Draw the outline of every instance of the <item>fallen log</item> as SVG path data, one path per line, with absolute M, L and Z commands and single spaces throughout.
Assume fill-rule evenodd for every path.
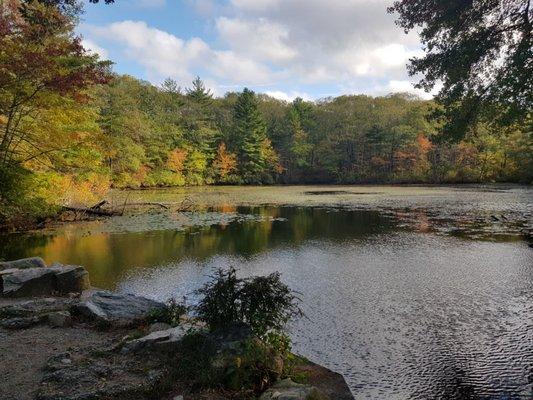
M 110 203 L 106 200 L 104 200 L 100 201 L 100 202 L 96 204 L 89 208 L 94 210 L 96 209 L 100 209 L 105 205 Z
M 155 202 L 135 202 L 131 203 L 125 203 L 124 206 L 143 206 L 147 205 L 152 206 L 158 206 L 165 209 L 169 209 L 169 205 L 163 203 Z
M 111 210 L 107 210 L 88 208 L 81 207 L 63 206 L 62 209 L 66 211 L 70 211 L 80 213 L 84 213 L 92 215 L 103 216 L 112 216 L 117 215 L 119 214 L 115 211 Z

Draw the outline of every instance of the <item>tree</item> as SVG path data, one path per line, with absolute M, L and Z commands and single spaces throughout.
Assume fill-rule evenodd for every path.
M 210 89 L 206 89 L 205 85 L 198 75 L 192 82 L 192 88 L 187 88 L 187 97 L 194 101 L 194 102 L 203 106 L 207 106 L 211 104 L 213 99 L 212 93 Z
M 165 93 L 167 93 L 173 95 L 181 95 L 182 93 L 181 87 L 180 87 L 176 81 L 171 78 L 166 78 L 164 82 L 163 82 L 161 86 L 161 90 Z
M 426 55 L 420 58 L 412 58 L 408 71 L 412 75 L 422 73 L 424 77 L 417 86 L 429 91 L 439 82 L 444 83 L 436 98 L 444 107 L 443 112 L 436 114 L 446 121 L 444 128 L 446 135 L 460 139 L 485 113 L 504 125 L 513 122 L 522 122 L 531 117 L 531 105 L 533 101 L 533 42 L 532 29 L 533 11 L 530 0 L 478 0 L 474 1 L 454 0 L 443 1 L 427 0 L 398 0 L 388 10 L 399 14 L 398 24 L 407 32 L 416 28 L 421 28 L 419 33 Z
M 235 133 L 240 152 L 239 157 L 241 172 L 246 182 L 251 183 L 261 183 L 261 179 L 267 168 L 267 161 L 264 157 L 265 153 L 265 144 L 267 139 L 265 123 L 259 111 L 256 97 L 254 92 L 246 88 L 239 96 L 235 105 L 234 112 Z M 267 147 L 271 147 L 269 143 Z
M 85 90 L 92 85 L 107 82 L 109 78 L 109 63 L 100 61 L 96 55 L 88 54 L 83 47 L 80 40 L 73 32 L 74 27 L 72 17 L 61 13 L 56 7 L 46 6 L 39 2 L 22 3 L 17 0 L 5 0 L 0 7 L 0 66 L 0 115 L 5 116 L 0 121 L 0 169 L 22 164 L 26 161 L 39 157 L 45 157 L 58 149 L 41 140 L 34 130 L 34 122 L 39 120 L 40 113 L 52 105 L 56 107 L 63 101 L 67 102 L 72 99 L 79 102 L 86 100 Z
M 230 183 L 232 180 L 232 175 L 236 172 L 237 168 L 237 160 L 236 155 L 227 151 L 225 142 L 220 142 L 217 152 L 217 155 L 213 163 L 218 182 L 223 183 Z

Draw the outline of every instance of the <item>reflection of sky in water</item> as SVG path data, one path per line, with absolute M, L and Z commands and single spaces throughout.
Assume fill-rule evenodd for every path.
M 532 189 L 514 186 L 510 189 L 434 188 L 338 187 L 339 194 L 312 195 L 304 193 L 327 188 L 265 188 L 206 188 L 141 192 L 142 201 L 179 201 L 179 196 L 190 196 L 208 211 L 203 213 L 179 213 L 174 211 L 127 216 L 86 223 L 68 224 L 48 231 L 27 235 L 9 235 L 0 238 L 0 257 L 10 259 L 33 255 L 43 256 L 47 262 L 57 261 L 87 266 L 94 286 L 136 293 L 160 299 L 189 294 L 202 284 L 215 267 L 234 265 L 243 276 L 280 270 L 286 283 L 302 293 L 307 318 L 297 321 L 291 328 L 297 351 L 344 374 L 357 398 L 425 399 L 430 398 L 530 398 L 533 393 L 529 379 L 533 365 L 533 251 L 523 239 L 531 240 Z M 266 206 L 238 207 L 234 204 L 286 204 L 293 207 Z

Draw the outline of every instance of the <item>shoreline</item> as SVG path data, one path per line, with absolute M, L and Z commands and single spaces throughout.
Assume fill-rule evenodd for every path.
M 83 267 L 56 265 L 46 266 L 42 260 L 35 258 L 0 264 L 0 373 L 8 379 L 0 388 L 0 397 L 7 400 L 36 399 L 40 400 L 79 399 L 173 399 L 181 397 L 186 400 L 213 400 L 235 398 L 236 391 L 195 387 L 181 377 L 175 363 L 182 349 L 182 343 L 191 333 L 205 329 L 194 318 L 183 316 L 174 329 L 165 323 L 149 322 L 154 310 L 163 309 L 165 304 L 141 297 L 99 290 L 90 287 L 88 274 Z M 295 364 L 291 377 L 300 383 L 284 380 L 281 374 L 273 386 L 277 390 L 304 390 L 320 393 L 322 399 L 353 400 L 345 380 L 341 375 L 299 356 L 294 356 Z M 216 334 L 216 344 L 222 349 L 235 347 L 240 342 L 238 330 L 237 337 Z M 267 388 L 258 398 L 264 399 L 270 393 Z M 232 366 L 223 364 L 223 370 Z

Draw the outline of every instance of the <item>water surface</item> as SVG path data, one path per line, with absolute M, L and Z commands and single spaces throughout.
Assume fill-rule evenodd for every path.
M 48 262 L 59 261 L 87 266 L 93 285 L 163 299 L 186 296 L 194 303 L 192 292 L 204 282 L 213 268 L 233 265 L 244 276 L 281 271 L 283 280 L 301 293 L 306 316 L 290 326 L 296 351 L 345 375 L 356 398 L 395 399 L 523 399 L 532 397 L 533 345 L 533 250 L 531 246 L 533 192 L 530 187 L 510 186 L 418 187 L 339 187 L 310 187 L 206 188 L 114 193 L 112 201 L 159 201 L 182 204 L 187 200 L 201 212 L 182 212 L 154 209 L 101 221 L 68 224 L 25 235 L 9 235 L 0 238 L 0 256 L 7 259 L 32 255 L 42 255 Z

